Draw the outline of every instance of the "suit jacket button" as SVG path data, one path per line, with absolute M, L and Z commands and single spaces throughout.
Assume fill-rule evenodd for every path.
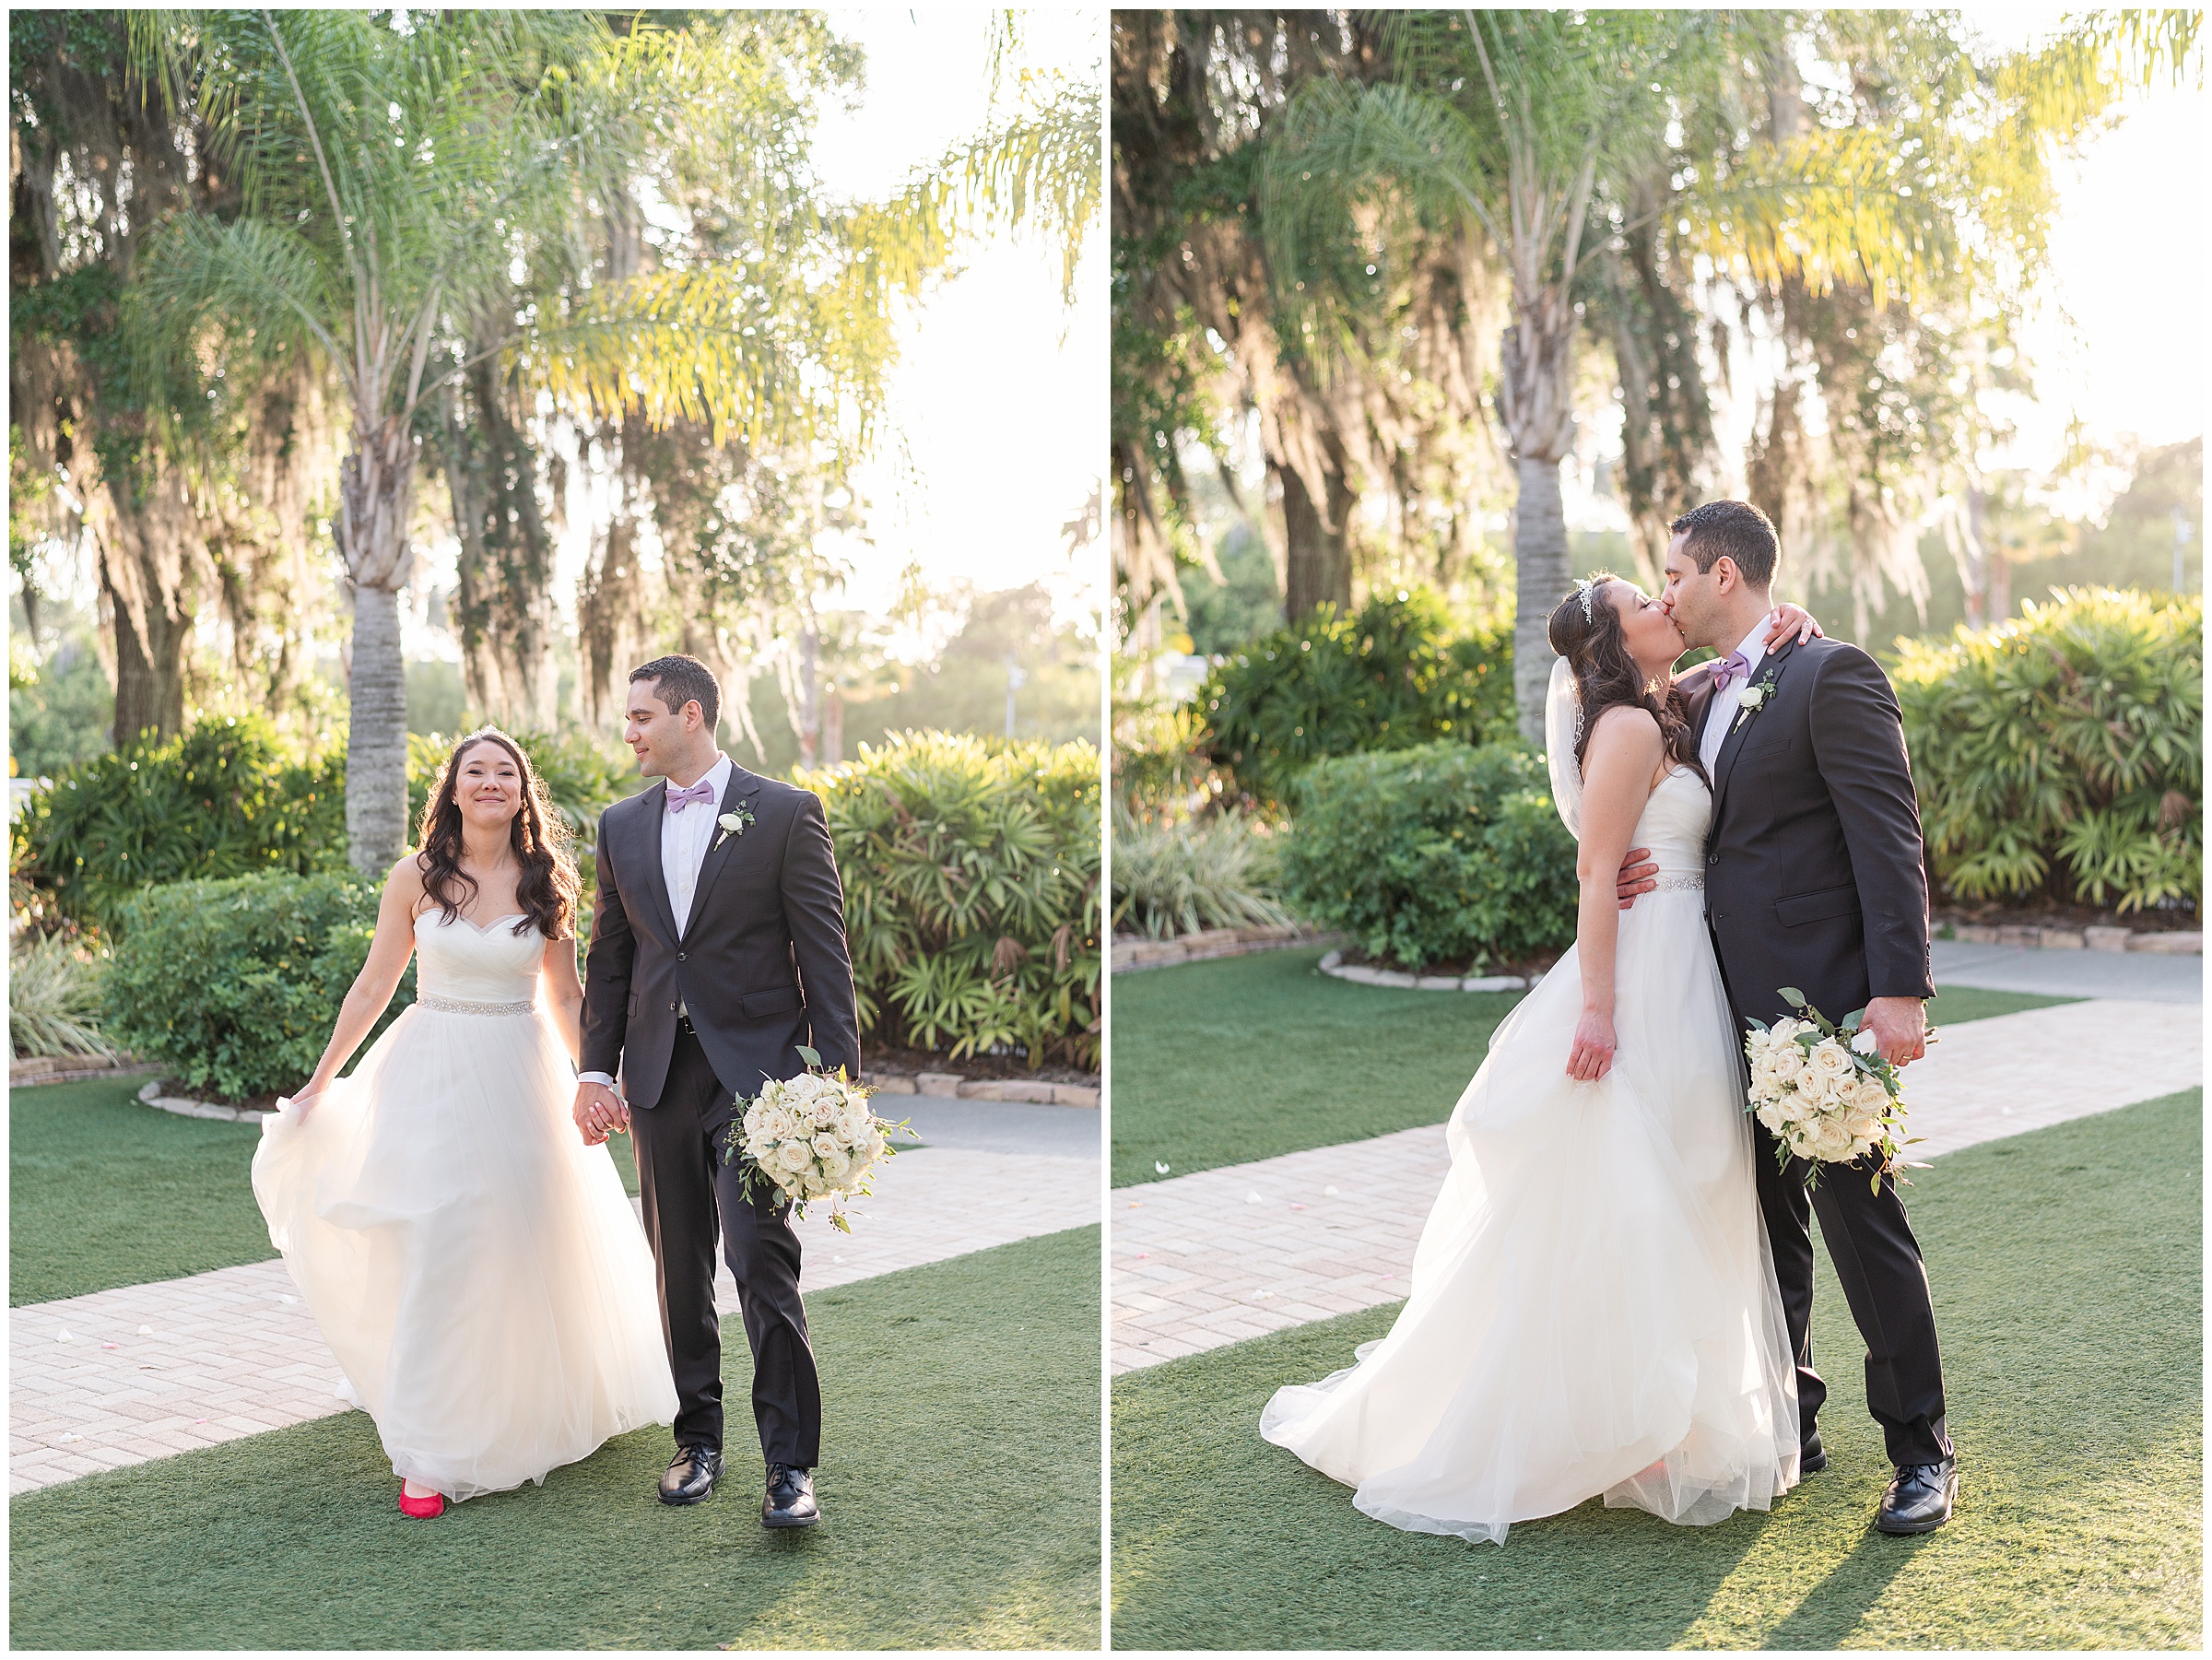
M 1716 853 L 1709 854 L 1709 865 L 1716 866 L 1720 861 L 1720 855 Z
M 677 1002 L 672 1002 L 668 1005 L 670 1012 L 675 1012 L 678 1006 Z
M 677 957 L 677 960 L 681 961 L 686 960 L 686 953 L 679 952 Z

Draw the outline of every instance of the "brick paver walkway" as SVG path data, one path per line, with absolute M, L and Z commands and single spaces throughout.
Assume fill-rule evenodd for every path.
M 1125 1188 L 1110 1194 L 1113 1329 L 1112 1364 L 1116 1374 L 1287 1327 L 1402 1299 L 1421 1227 L 1450 1164 L 1441 1124 Z M 2195 1087 L 2203 1082 L 2202 1007 L 2100 999 L 1952 1026 L 1906 1077 L 1914 1134 L 1927 1138 L 1912 1154 L 1922 1159 Z
M 339 1370 L 279 1260 L 18 1308 L 10 1312 L 10 1493 L 347 1410 L 334 1394 Z M 803 1222 L 804 1289 L 812 1291 L 1099 1220 L 1100 1169 L 1099 1160 L 930 1147 L 901 1153 L 883 1170 L 876 1196 L 854 1206 L 851 1237 L 834 1231 L 824 1209 Z M 724 1266 L 718 1287 L 723 1312 L 736 1312 L 735 1288 Z

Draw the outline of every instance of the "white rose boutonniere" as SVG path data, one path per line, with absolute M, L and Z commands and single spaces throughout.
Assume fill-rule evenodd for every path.
M 1739 729 L 1762 709 L 1776 686 L 1776 671 L 1771 668 L 1759 682 L 1746 686 L 1739 697 L 1738 712 L 1733 730 Z
M 717 820 L 719 832 L 712 845 L 716 849 L 728 838 L 741 835 L 747 828 L 758 820 L 747 806 L 740 803 L 733 810 L 720 815 Z

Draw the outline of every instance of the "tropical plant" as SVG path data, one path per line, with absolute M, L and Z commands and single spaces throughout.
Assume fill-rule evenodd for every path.
M 103 1006 L 100 962 L 80 945 L 58 936 L 32 936 L 19 941 L 10 952 L 8 998 L 11 1047 L 16 1055 L 112 1055 L 116 1051 L 100 1029 Z
M 845 886 L 846 924 L 864 1034 L 954 1058 L 999 1050 L 1025 1054 L 1033 1067 L 1052 1057 L 1094 1067 L 1100 1038 L 1100 791 L 1098 750 L 1087 741 L 1054 746 L 941 733 L 900 733 L 844 765 L 797 776 L 823 798 Z
M 1124 817 L 1116 819 L 1112 845 L 1113 924 L 1115 931 L 1159 939 L 1216 928 L 1281 925 L 1293 920 L 1277 898 L 1279 854 L 1277 846 L 1241 815 L 1226 814 L 1176 823 L 1145 823 Z
M 106 986 L 110 1032 L 135 1053 L 171 1065 L 182 1082 L 236 1102 L 296 1088 L 312 1074 L 335 1024 L 341 1002 L 367 958 L 381 898 L 380 886 L 346 872 L 305 877 L 276 875 L 171 883 L 147 889 L 124 904 Z M 415 967 L 410 963 L 389 1007 L 371 1031 L 371 1042 L 414 1001 Z
M 365 873 L 384 869 L 406 840 L 406 728 L 396 594 L 407 579 L 418 429 L 434 394 L 480 362 L 497 362 L 576 415 L 663 426 L 688 419 L 753 446 L 843 431 L 874 412 L 889 354 L 888 305 L 943 258 L 932 227 L 853 215 L 860 236 L 816 243 L 816 261 L 726 259 L 641 271 L 633 253 L 601 268 L 575 235 L 579 204 L 630 202 L 639 176 L 678 127 L 688 139 L 741 118 L 759 68 L 733 38 L 627 19 L 622 33 L 594 11 L 455 11 L 382 14 L 343 11 L 139 13 L 136 48 L 178 108 L 194 110 L 208 126 L 208 156 L 243 194 L 237 218 L 181 211 L 157 229 L 142 252 L 133 317 L 155 372 L 192 344 L 216 336 L 314 360 L 338 381 L 349 416 L 348 451 L 340 470 L 337 537 L 353 598 L 347 822 L 351 863 Z M 532 304 L 516 304 L 516 269 L 541 275 Z
M 281 746 L 265 719 L 204 717 L 186 732 L 166 741 L 144 739 L 64 771 L 30 797 L 10 829 L 15 870 L 63 916 L 104 929 L 118 926 L 125 901 L 148 885 L 273 871 L 307 875 L 343 863 L 344 755 L 296 756 Z
M 1215 763 L 1232 771 L 1241 789 L 1262 803 L 1284 798 L 1300 770 L 1321 758 L 1373 749 L 1400 749 L 1442 738 L 1477 746 L 1511 732 L 1512 718 L 1508 642 L 1480 624 L 1459 632 L 1442 599 L 1424 589 L 1378 595 L 1348 617 L 1326 607 L 1300 626 L 1265 636 L 1218 665 L 1195 699 L 1208 726 L 1203 744 Z
M 1894 677 L 1935 874 L 1951 894 L 1969 901 L 2040 893 L 2130 911 L 2168 902 L 2201 903 L 2202 883 L 2203 597 L 2167 598 L 2125 590 L 2055 589 L 2051 604 L 2026 603 L 2020 619 L 1980 631 L 1961 627 L 1948 642 L 1901 641 Z
M 1563 949 L 1574 937 L 1579 894 L 1575 844 L 1553 808 L 1544 760 L 1514 741 L 1475 748 L 1447 740 L 1399 751 L 1340 757 L 1315 762 L 1299 781 L 1294 825 L 1284 854 L 1285 897 L 1294 910 L 1321 927 L 1347 931 L 1370 956 L 1412 969 L 1445 962 L 1470 962 L 1477 971 Z

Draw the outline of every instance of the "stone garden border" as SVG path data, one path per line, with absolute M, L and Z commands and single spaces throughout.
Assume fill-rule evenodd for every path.
M 1293 924 L 1210 929 L 1166 939 L 1123 936 L 1112 939 L 1111 971 L 1116 973 L 1299 946 L 1338 943 L 1347 937 L 1340 933 L 1312 932 Z
M 261 1110 L 232 1107 L 182 1097 L 160 1094 L 162 1079 L 157 1077 L 139 1090 L 137 1099 L 143 1103 L 177 1115 L 237 1123 L 259 1124 L 273 1114 Z
M 1542 979 L 1542 975 L 1447 976 L 1423 975 L 1343 963 L 1343 950 L 1335 948 L 1325 955 L 1317 965 L 1322 972 L 1352 983 L 1402 989 L 1462 992 L 1481 994 L 1525 991 Z
M 2203 932 L 2138 931 L 2114 925 L 2095 925 L 2075 928 L 2026 924 L 1949 924 L 1937 926 L 1935 937 L 1963 943 L 2025 948 L 2087 950 L 2165 955 L 2203 956 Z

